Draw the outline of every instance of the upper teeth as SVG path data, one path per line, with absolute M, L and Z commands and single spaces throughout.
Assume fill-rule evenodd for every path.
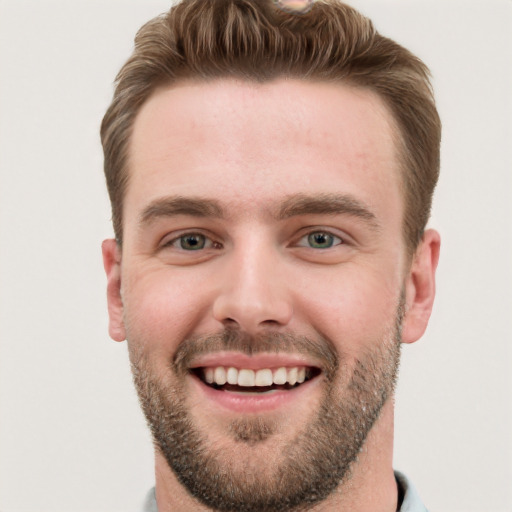
M 227 383 L 244 387 L 266 386 L 277 385 L 303 383 L 306 377 L 306 367 L 292 367 L 290 368 L 282 367 L 275 369 L 262 369 L 258 370 L 246 369 L 239 369 L 232 367 L 226 367 L 220 366 L 218 367 L 209 367 L 203 369 L 203 375 L 206 382 L 212 384 L 223 385 Z

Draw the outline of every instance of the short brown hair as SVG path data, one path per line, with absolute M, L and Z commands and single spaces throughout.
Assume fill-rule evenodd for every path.
M 128 180 L 128 148 L 134 120 L 141 107 L 157 87 L 172 84 L 184 79 L 208 80 L 226 77 L 262 82 L 282 77 L 340 82 L 376 92 L 391 112 L 397 125 L 405 206 L 404 238 L 411 253 L 420 241 L 430 214 L 433 193 L 439 174 L 441 125 L 434 101 L 428 69 L 423 62 L 402 46 L 378 33 L 370 20 L 349 6 L 336 0 L 318 0 L 307 13 L 288 13 L 271 0 L 182 0 L 168 12 L 148 22 L 137 32 L 133 54 L 119 72 L 112 102 L 104 117 L 101 128 L 106 180 L 111 201 L 114 230 L 118 242 L 122 243 L 122 220 L 123 200 Z

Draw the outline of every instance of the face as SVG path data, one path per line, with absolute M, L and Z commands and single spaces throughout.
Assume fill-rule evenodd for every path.
M 103 246 L 109 282 L 110 333 L 116 340 L 127 338 L 136 385 L 158 449 L 178 480 L 196 499 L 219 510 L 287 510 L 327 498 L 345 479 L 379 414 L 392 393 L 398 362 L 400 333 L 405 309 L 413 309 L 418 281 L 408 263 L 402 232 L 403 205 L 391 117 L 380 100 L 370 93 L 338 85 L 291 80 L 260 84 L 221 80 L 208 83 L 186 83 L 156 92 L 143 106 L 135 122 L 129 157 L 130 177 L 124 205 L 124 239 L 122 252 L 111 242 Z

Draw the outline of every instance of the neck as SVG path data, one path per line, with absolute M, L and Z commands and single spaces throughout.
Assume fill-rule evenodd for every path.
M 368 435 L 358 458 L 353 464 L 349 478 L 340 485 L 327 499 L 313 507 L 307 509 L 312 512 L 396 512 L 398 494 L 392 466 L 393 442 L 393 401 L 391 397 L 383 407 L 379 418 Z M 201 504 L 188 494 L 186 490 L 179 482 L 163 456 L 157 450 L 155 456 L 156 496 L 159 512 L 170 512 L 178 510 L 185 512 L 211 512 L 211 509 Z
M 311 510 L 317 512 L 396 512 L 397 508 L 398 492 L 392 464 L 393 451 L 394 413 L 393 401 L 392 396 L 384 406 L 378 419 L 369 433 L 358 458 L 352 466 L 350 476 L 327 500 Z

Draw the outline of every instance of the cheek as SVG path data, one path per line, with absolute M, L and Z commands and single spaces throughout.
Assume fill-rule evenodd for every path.
M 382 272 L 347 272 L 341 271 L 336 275 L 331 275 L 329 279 L 323 280 L 330 285 L 327 287 L 312 283 L 307 294 L 303 294 L 302 306 L 301 311 L 307 315 L 308 322 L 319 332 L 333 341 L 343 352 L 356 355 L 362 351 L 373 348 L 375 344 L 380 342 L 383 338 L 395 324 L 401 289 L 398 275 L 393 279 L 384 278 Z
M 123 282 L 124 319 L 128 337 L 133 342 L 144 341 L 146 345 L 153 345 L 154 350 L 159 348 L 163 350 L 174 349 L 182 340 L 196 331 L 210 305 L 209 294 L 200 275 L 196 273 L 181 274 L 173 272 L 169 269 L 154 271 L 142 270 L 126 277 Z

